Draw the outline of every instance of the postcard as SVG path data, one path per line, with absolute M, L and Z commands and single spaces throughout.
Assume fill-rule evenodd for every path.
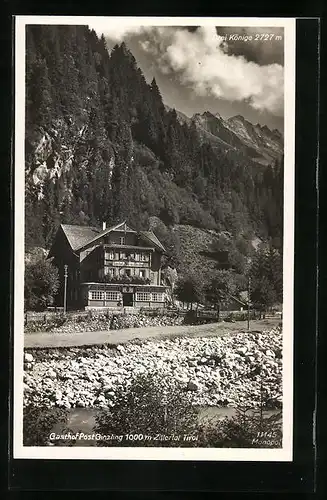
M 293 321 L 295 72 L 295 18 L 79 17 L 55 16 L 15 16 L 14 302 L 14 405 L 13 458 L 52 459 L 247 461 L 292 461 L 293 435 Z

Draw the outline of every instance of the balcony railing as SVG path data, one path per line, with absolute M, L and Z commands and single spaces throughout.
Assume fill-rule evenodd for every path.
M 128 259 L 112 260 L 106 259 L 105 262 L 105 266 L 108 267 L 112 267 L 110 266 L 117 267 L 130 267 L 137 268 L 144 267 L 148 268 L 149 266 L 149 260 L 143 261 L 137 261 Z
M 145 262 L 149 262 L 150 260 L 149 256 L 140 257 L 140 255 L 137 259 L 135 256 L 131 255 L 126 255 L 124 256 L 120 255 L 117 259 L 116 256 L 105 256 L 105 262 L 107 263 L 122 262 L 126 263 L 131 262 L 138 264 L 141 264 Z
M 152 281 L 148 278 L 143 277 L 139 276 L 126 276 L 128 275 L 115 276 L 105 275 L 104 277 L 98 280 L 98 281 L 102 283 L 121 284 L 139 284 L 150 285 Z

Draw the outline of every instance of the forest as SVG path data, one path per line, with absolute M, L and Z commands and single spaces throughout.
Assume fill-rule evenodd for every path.
M 243 265 L 236 271 L 244 274 L 245 264 L 251 242 L 256 238 L 278 253 L 282 254 L 283 210 L 283 158 L 265 166 L 255 163 L 240 150 L 227 150 L 222 146 L 213 148 L 198 132 L 195 123 L 181 123 L 177 111 L 166 107 L 155 79 L 148 83 L 126 43 L 116 45 L 109 53 L 104 36 L 100 37 L 86 26 L 27 26 L 26 37 L 25 235 L 26 250 L 36 247 L 49 248 L 60 223 L 101 226 L 103 220 L 109 225 L 124 220 L 137 230 L 152 228 L 171 252 L 176 269 L 185 269 L 185 257 L 179 252 L 178 228 L 188 226 L 218 235 L 212 247 L 221 249 L 222 234 L 229 235 L 225 243 L 238 262 L 243 259 Z

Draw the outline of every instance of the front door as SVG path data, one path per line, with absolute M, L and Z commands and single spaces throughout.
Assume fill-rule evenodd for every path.
M 133 306 L 133 293 L 123 293 L 123 305 L 124 307 Z

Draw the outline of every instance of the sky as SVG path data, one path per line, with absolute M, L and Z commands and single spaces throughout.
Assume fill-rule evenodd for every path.
M 283 28 L 239 27 L 191 26 L 125 26 L 120 24 L 112 25 L 108 24 L 100 26 L 89 24 L 99 35 L 104 34 L 109 51 L 116 44 L 124 41 L 133 54 L 148 81 L 155 77 L 165 104 L 178 110 L 190 117 L 194 114 L 209 111 L 214 114 L 218 112 L 224 119 L 240 114 L 253 123 L 258 123 L 283 131 L 284 97 L 284 51 Z

